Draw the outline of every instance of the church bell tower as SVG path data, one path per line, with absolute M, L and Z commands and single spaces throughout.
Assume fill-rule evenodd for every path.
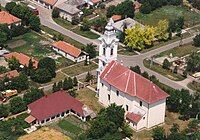
M 100 80 L 99 76 L 104 69 L 106 65 L 107 64 L 113 60 L 117 60 L 117 52 L 119 41 L 116 36 L 116 33 L 113 26 L 114 20 L 113 22 L 112 18 L 111 18 L 105 28 L 105 32 L 104 33 L 99 39 L 101 42 L 99 46 L 99 64 L 97 72 L 98 76 L 98 78 L 97 91 L 99 88 L 99 84 Z

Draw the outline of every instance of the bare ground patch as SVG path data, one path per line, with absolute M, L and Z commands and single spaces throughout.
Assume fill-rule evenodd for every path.
M 26 41 L 25 41 L 21 39 L 19 40 L 17 40 L 10 42 L 7 44 L 9 48 L 13 49 L 17 47 L 22 46 L 26 44 Z

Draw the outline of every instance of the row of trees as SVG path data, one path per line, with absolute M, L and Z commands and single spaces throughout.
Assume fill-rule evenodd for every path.
M 3 117 L 7 117 L 10 113 L 12 114 L 16 114 L 21 112 L 27 109 L 27 105 L 31 103 L 44 96 L 44 94 L 43 90 L 42 90 L 35 88 L 31 88 L 24 94 L 23 98 L 19 97 L 20 96 L 15 97 L 10 100 L 9 104 L 5 105 L 0 105 L 0 118 Z
M 96 119 L 92 121 L 91 126 L 88 131 L 84 134 L 80 135 L 78 139 L 83 140 L 95 139 L 102 140 L 120 140 L 126 137 L 131 137 L 132 135 L 132 131 L 129 127 L 124 121 L 124 113 L 125 113 L 124 109 L 120 106 L 116 106 L 116 104 L 111 104 L 110 106 L 104 109 L 100 110 L 100 111 Z
M 16 2 L 10 2 L 6 4 L 5 9 L 10 13 L 13 15 L 14 15 L 22 20 L 22 24 L 25 25 L 29 25 L 31 29 L 32 29 L 38 32 L 39 30 L 40 32 L 40 21 L 39 17 L 32 13 L 28 8 L 29 7 L 19 4 L 14 3 Z
M 133 18 L 134 16 L 135 8 L 134 10 L 133 2 L 130 0 L 125 0 L 125 1 L 121 3 L 116 6 L 113 5 L 108 8 L 107 13 L 107 17 L 109 17 L 109 18 L 113 15 L 121 15 L 122 17 L 123 18 L 128 17 Z
M 177 6 L 182 4 L 184 2 L 181 0 L 141 0 L 139 1 L 143 4 L 142 5 L 140 9 L 140 12 L 146 14 L 148 14 L 152 11 L 156 10 L 157 8 L 161 8 L 162 6 L 169 5 L 173 5 Z
M 53 92 L 54 92 L 58 91 L 62 89 L 65 90 L 69 90 L 73 88 L 73 87 L 78 85 L 78 81 L 76 77 L 73 78 L 73 79 L 70 77 L 66 78 L 65 77 L 64 81 L 59 81 L 58 83 L 54 83 L 53 88 Z
M 166 20 L 163 20 L 159 21 L 157 26 L 156 27 L 152 27 L 148 26 L 143 27 L 139 25 L 135 25 L 135 26 L 129 29 L 126 29 L 125 32 L 126 36 L 125 37 L 125 44 L 126 44 L 133 49 L 139 50 L 140 51 L 144 49 L 152 46 L 155 39 L 156 38 L 160 41 L 167 40 L 169 36 L 168 29 L 168 22 Z

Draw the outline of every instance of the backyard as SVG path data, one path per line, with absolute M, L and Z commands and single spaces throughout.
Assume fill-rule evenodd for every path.
M 77 64 L 63 69 L 62 72 L 63 72 L 68 75 L 71 76 L 75 76 L 85 72 L 91 71 L 98 68 L 98 65 L 93 62 L 92 63 L 91 61 L 89 65 L 84 65 L 84 62 L 79 62 L 81 63 L 77 63 Z
M 51 43 L 46 39 L 43 37 L 32 31 L 18 37 L 14 38 L 11 40 L 7 42 L 8 46 L 8 48 L 12 51 L 20 52 L 26 54 L 35 58 L 39 60 L 39 59 L 43 58 L 51 53 L 53 53 L 52 52 L 48 45 Z
M 200 14 L 197 13 L 192 11 L 185 7 L 181 6 L 163 6 L 163 7 L 158 9 L 154 11 L 149 14 L 136 13 L 135 18 L 138 21 L 145 25 L 157 26 L 156 25 L 160 19 L 161 20 L 168 19 L 166 20 L 174 19 L 181 16 L 184 17 L 185 23 L 185 28 L 193 26 L 199 23 L 200 23 Z
M 78 92 L 77 99 L 78 99 L 85 104 L 96 113 L 98 113 L 100 110 L 101 108 L 102 110 L 103 106 L 99 104 L 98 99 L 99 98 L 95 97 L 96 95 L 97 94 L 93 91 L 87 88 L 84 88 L 77 91 L 77 94 Z
M 176 47 L 174 48 L 161 53 L 155 57 L 169 56 L 171 53 L 173 57 L 182 57 L 187 55 L 193 52 L 195 52 L 199 50 L 200 50 L 200 48 L 196 47 L 195 47 L 191 44 L 185 44 L 185 45 L 178 47 Z
M 74 32 L 78 34 L 91 39 L 95 39 L 99 38 L 99 35 L 96 34 L 91 31 L 83 31 L 79 29 L 81 28 L 77 25 L 73 25 L 68 21 L 61 18 L 54 18 L 54 21 L 58 24 L 65 28 Z
M 162 68 L 163 67 L 159 65 L 154 63 L 150 68 L 150 60 L 145 59 L 143 62 L 145 67 L 146 67 L 164 76 L 172 80 L 177 81 L 181 81 L 185 79 L 186 78 L 181 75 L 177 73 L 178 74 L 171 72 L 173 71 L 169 70 Z

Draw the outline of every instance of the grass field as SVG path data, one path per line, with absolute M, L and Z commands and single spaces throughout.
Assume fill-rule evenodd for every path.
M 44 127 L 36 131 L 29 134 L 23 136 L 18 139 L 19 140 L 70 140 L 72 139 L 67 136 L 56 130 L 52 129 L 48 127 Z
M 189 88 L 195 91 L 196 91 L 200 92 L 200 83 L 195 81 L 188 83 L 187 87 L 188 85 L 188 89 Z
M 122 49 L 118 51 L 118 54 L 123 55 L 127 55 L 130 56 L 135 55 L 137 54 L 133 51 L 130 51 L 126 49 Z
M 176 74 L 170 71 L 171 70 L 163 69 L 162 66 L 159 65 L 154 63 L 151 68 L 150 67 L 150 61 L 145 59 L 143 62 L 145 67 L 146 67 L 162 75 L 172 80 L 177 81 L 181 81 L 185 79 L 186 78 L 181 75 L 179 74 Z
M 151 12 L 150 14 L 146 14 L 138 13 L 135 15 L 135 19 L 141 23 L 145 25 L 149 25 L 156 26 L 156 25 L 160 19 L 161 20 L 168 19 L 166 20 L 174 19 L 178 17 L 183 16 L 185 21 L 185 27 L 190 27 L 195 25 L 199 23 L 200 23 L 200 14 L 197 13 L 189 10 L 188 8 L 181 6 L 163 6 L 162 8 L 156 9 L 156 10 Z
M 97 113 L 103 108 L 98 102 L 98 98 L 94 96 L 97 94 L 91 90 L 87 88 L 83 88 L 85 89 L 81 89 L 77 91 L 78 95 L 77 98 L 82 102 L 85 104 L 91 109 Z
M 99 35 L 96 34 L 90 31 L 81 31 L 79 27 L 77 25 L 73 25 L 68 21 L 61 18 L 54 18 L 54 21 L 58 24 L 65 28 L 74 32 L 80 35 L 91 39 L 95 39 L 99 38 Z
M 79 74 L 93 70 L 97 68 L 98 67 L 97 64 L 96 64 L 92 62 L 88 65 L 84 65 L 84 62 L 80 62 L 82 63 L 77 63 L 76 65 L 68 67 L 63 69 L 62 71 L 68 75 L 73 76 L 79 75 Z
M 10 41 L 8 41 L 8 47 L 11 46 L 13 47 L 9 49 L 13 50 L 12 51 L 22 52 L 23 53 L 33 57 L 37 59 L 40 59 L 44 57 L 48 54 L 52 52 L 46 43 L 47 44 L 51 43 L 49 42 L 44 38 L 33 32 L 29 32 L 25 34 L 18 37 L 14 38 Z M 22 46 L 14 46 L 15 44 L 18 45 L 19 42 L 19 45 L 21 41 Z M 44 42 L 45 42 L 45 45 L 42 44 Z
M 65 41 L 75 46 L 76 47 L 81 49 L 85 48 L 85 45 L 84 45 L 80 43 L 75 40 L 74 40 L 71 38 L 67 36 L 64 36 L 63 34 L 64 40 Z M 59 35 L 60 33 L 56 31 L 45 26 L 41 26 L 41 29 L 45 32 L 51 35 Z
M 200 48 L 196 47 L 195 47 L 191 44 L 187 44 L 179 47 L 176 47 L 167 51 L 163 52 L 156 56 L 156 57 L 160 57 L 172 54 L 174 58 L 176 55 L 178 57 L 182 57 L 189 54 L 193 52 L 195 52 L 199 50 L 200 50 Z

